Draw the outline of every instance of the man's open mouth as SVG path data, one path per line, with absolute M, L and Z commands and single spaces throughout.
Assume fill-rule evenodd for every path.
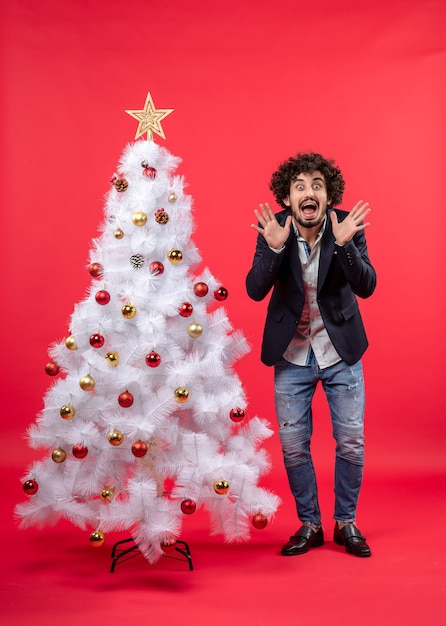
M 310 219 L 315 216 L 316 213 L 318 208 L 318 203 L 314 200 L 305 200 L 301 203 L 300 208 L 302 213 L 306 218 Z

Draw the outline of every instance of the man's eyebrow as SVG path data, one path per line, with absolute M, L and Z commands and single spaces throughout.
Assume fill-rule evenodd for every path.
M 297 182 L 295 181 L 304 182 L 305 179 L 297 177 L 299 176 L 294 176 L 296 177 L 292 178 L 292 182 Z M 313 178 L 312 181 L 320 181 L 324 182 L 324 178 L 319 176 Z

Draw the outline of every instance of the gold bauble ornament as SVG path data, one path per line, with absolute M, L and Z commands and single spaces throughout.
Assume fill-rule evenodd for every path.
M 114 233 L 114 237 L 117 239 L 122 239 L 124 236 L 124 232 L 121 228 L 117 228 Z
M 175 203 L 177 199 L 177 195 L 174 190 L 169 193 L 168 200 L 171 203 Z
M 133 221 L 134 225 L 140 227 L 145 225 L 147 221 L 147 215 L 142 211 L 137 211 L 133 214 L 132 219 L 132 223 Z
M 229 489 L 229 484 L 225 479 L 221 479 L 215 482 L 213 487 L 215 492 L 220 495 L 223 495 L 227 493 Z
M 65 339 L 65 344 L 68 349 L 72 350 L 76 350 L 78 347 L 75 338 L 72 336 L 70 336 Z
M 108 439 L 109 443 L 114 446 L 118 446 L 121 445 L 124 440 L 124 436 L 122 432 L 121 433 L 118 429 L 114 429 L 110 434 L 109 432 Z
M 86 375 L 81 378 L 79 382 L 80 387 L 85 391 L 89 391 L 92 390 L 95 386 L 95 382 L 94 378 L 90 375 Z
M 101 500 L 104 502 L 110 502 L 113 500 L 114 496 L 114 489 L 108 487 L 104 487 L 101 493 Z
M 181 251 L 177 249 L 171 249 L 168 254 L 168 258 L 173 264 L 177 264 L 181 262 L 183 258 L 183 255 Z
M 119 361 L 119 357 L 118 353 L 114 352 L 108 352 L 105 356 L 106 360 L 114 367 L 116 367 L 118 365 Z
M 121 312 L 123 316 L 127 319 L 131 319 L 135 317 L 136 313 L 136 308 L 134 305 L 127 303 L 121 308 Z
M 68 420 L 72 419 L 75 415 L 75 408 L 68 404 L 67 405 L 63 405 L 60 409 L 60 414 L 63 419 Z
M 175 390 L 174 394 L 175 398 L 179 403 L 183 403 L 187 401 L 189 396 L 189 392 L 187 388 L 183 387 L 179 387 Z
M 104 544 L 105 540 L 105 535 L 101 532 L 98 529 L 90 534 L 89 540 L 91 545 L 94 547 L 100 547 Z
M 190 337 L 195 338 L 199 337 L 202 334 L 203 330 L 202 326 L 198 323 L 194 322 L 192 322 L 188 327 L 187 331 Z
M 55 449 L 52 453 L 52 460 L 57 463 L 61 463 L 65 461 L 66 457 L 66 453 L 64 449 L 58 448 L 59 449 Z

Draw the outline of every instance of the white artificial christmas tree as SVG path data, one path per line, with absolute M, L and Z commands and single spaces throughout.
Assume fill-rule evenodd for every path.
M 16 507 L 21 526 L 40 525 L 64 517 L 82 529 L 90 529 L 90 543 L 101 546 L 107 532 L 126 529 L 150 563 L 174 547 L 182 527 L 183 518 L 202 506 L 210 512 L 211 534 L 223 534 L 226 542 L 249 539 L 251 527 L 263 528 L 279 506 L 279 497 L 259 486 L 259 478 L 269 470 L 268 456 L 260 444 L 272 434 L 267 421 L 246 415 L 247 403 L 243 387 L 232 365 L 250 350 L 242 333 L 233 330 L 222 304 L 229 293 L 207 269 L 195 274 L 202 260 L 191 238 L 194 228 L 190 196 L 185 193 L 185 180 L 174 173 L 181 160 L 153 141 L 153 131 L 164 137 L 160 122 L 171 110 L 156 110 L 149 92 L 143 111 L 126 111 L 140 121 L 135 140 L 147 132 L 147 140 L 141 139 L 126 146 L 105 201 L 105 218 L 98 237 L 91 243 L 89 271 L 93 279 L 86 298 L 76 305 L 70 321 L 68 337 L 50 347 L 51 362 L 46 365 L 47 374 L 57 377 L 44 397 L 44 408 L 28 431 L 30 446 L 47 449 L 47 456 L 30 467 L 23 480 L 27 500 Z

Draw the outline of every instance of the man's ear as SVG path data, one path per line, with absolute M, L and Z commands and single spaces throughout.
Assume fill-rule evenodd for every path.
M 284 204 L 284 205 L 289 207 L 290 206 L 290 202 L 289 197 L 288 195 L 287 197 L 282 200 L 282 201 Z

